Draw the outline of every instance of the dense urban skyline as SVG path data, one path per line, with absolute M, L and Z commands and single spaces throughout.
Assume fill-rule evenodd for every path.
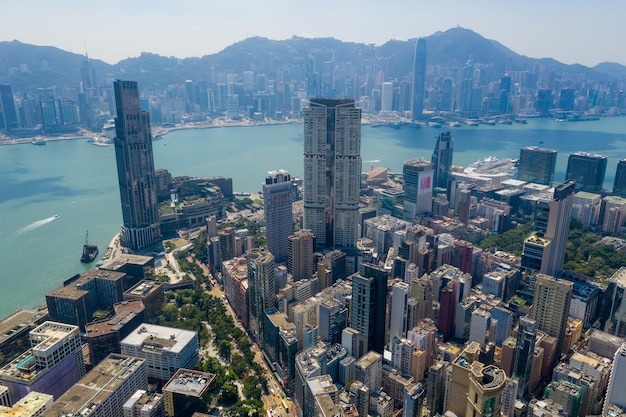
M 623 37 L 625 30 L 619 19 L 626 11 L 626 4 L 615 1 L 601 9 L 579 0 L 566 3 L 533 1 L 494 5 L 489 1 L 465 2 L 458 0 L 442 3 L 401 1 L 381 14 L 381 6 L 361 4 L 351 1 L 340 3 L 326 1 L 296 5 L 274 0 L 264 2 L 204 3 L 187 0 L 178 3 L 173 11 L 171 3 L 162 1 L 123 3 L 118 0 L 106 3 L 85 4 L 72 0 L 51 3 L 32 1 L 10 3 L 0 19 L 0 40 L 16 40 L 37 45 L 50 45 L 76 53 L 88 51 L 90 56 L 112 63 L 147 52 L 182 58 L 195 57 L 216 53 L 234 43 L 255 35 L 274 39 L 286 39 L 292 36 L 313 37 L 334 37 L 341 40 L 381 45 L 391 39 L 406 40 L 425 36 L 457 26 L 462 26 L 498 42 L 520 54 L 537 58 L 551 57 L 565 63 L 593 66 L 601 62 L 618 62 L 626 65 L 626 46 L 611 41 Z M 115 21 L 115 31 L 107 22 Z M 53 30 L 49 30 L 52 21 L 56 23 Z

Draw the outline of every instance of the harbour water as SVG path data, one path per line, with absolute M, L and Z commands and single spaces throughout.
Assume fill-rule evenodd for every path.
M 68 278 L 91 267 L 79 262 L 86 229 L 91 243 L 97 244 L 102 255 L 113 235 L 119 231 L 121 217 L 114 148 L 94 146 L 83 139 L 48 142 L 47 146 L 18 145 L 0 146 L 0 318 L 19 308 L 28 308 L 45 303 L 45 294 Z M 153 143 L 156 168 L 166 168 L 175 176 L 232 176 L 235 191 L 259 191 L 266 174 L 270 170 L 285 169 L 295 176 L 302 176 L 302 126 L 298 124 L 249 127 L 234 127 L 176 131 Z M 617 161 L 626 157 L 626 118 L 607 118 L 599 121 L 581 122 L 559 122 L 543 119 L 530 120 L 525 124 L 451 128 L 454 144 L 454 164 L 464 166 L 490 155 L 500 158 L 518 158 L 520 146 L 533 145 L 559 149 L 555 180 L 563 181 L 569 153 L 582 150 L 609 156 L 604 188 L 611 189 Z M 363 172 L 374 166 L 384 166 L 399 172 L 405 160 L 420 157 L 430 159 L 437 135 L 446 129 L 404 127 L 400 129 L 362 127 L 362 146 Z

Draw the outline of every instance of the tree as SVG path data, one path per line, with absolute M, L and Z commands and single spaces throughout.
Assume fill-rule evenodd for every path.
M 235 385 L 226 382 L 223 386 L 222 391 L 219 398 L 219 402 L 225 405 L 230 405 L 234 404 L 239 400 L 239 396 L 237 388 Z

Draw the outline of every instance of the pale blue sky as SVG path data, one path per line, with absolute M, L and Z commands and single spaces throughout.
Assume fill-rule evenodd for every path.
M 0 41 L 16 40 L 37 45 L 49 45 L 82 54 L 86 47 L 90 56 L 111 63 L 146 52 L 179 57 L 201 56 L 218 52 L 233 43 L 252 36 L 285 39 L 293 35 L 309 37 L 332 37 L 345 41 L 381 44 L 390 39 L 403 40 L 425 36 L 457 26 L 468 28 L 487 38 L 496 40 L 518 53 L 536 58 L 551 57 L 569 64 L 578 63 L 591 66 L 604 61 L 626 63 L 626 0 L 600 0 L 594 3 L 580 0 L 528 0 L 524 1 L 490 0 L 395 0 L 383 2 L 344 0 L 289 1 L 259 0 L 215 1 L 211 0 L 21 0 L 4 2 L 0 16 Z

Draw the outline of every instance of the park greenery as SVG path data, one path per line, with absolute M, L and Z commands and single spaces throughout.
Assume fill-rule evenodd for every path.
M 267 385 L 262 366 L 254 361 L 255 355 L 250 341 L 246 333 L 236 326 L 231 316 L 227 314 L 223 301 L 198 288 L 194 290 L 188 289 L 168 292 L 168 302 L 159 317 L 159 325 L 198 331 L 201 347 L 212 343 L 214 350 L 218 352 L 219 358 L 206 355 L 197 366 L 198 370 L 213 373 L 216 377 L 208 393 L 217 399 L 217 403 L 229 408 L 229 416 L 259 415 L 263 414 L 262 403 L 258 400 L 264 392 L 267 393 Z M 242 393 L 245 398 L 240 398 L 237 384 L 243 385 Z
M 613 245 L 605 245 L 600 243 L 604 235 L 594 231 L 588 226 L 575 219 L 571 222 L 565 253 L 564 271 L 589 277 L 598 282 L 605 282 L 617 269 L 626 264 L 626 253 L 618 250 Z M 532 232 L 533 226 L 532 222 L 508 231 L 499 235 L 490 236 L 482 240 L 478 246 L 484 249 L 494 249 L 503 250 L 518 256 L 522 255 L 523 243 L 524 239 Z

